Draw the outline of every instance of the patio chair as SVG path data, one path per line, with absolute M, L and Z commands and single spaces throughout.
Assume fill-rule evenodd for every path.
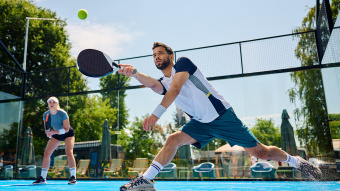
M 77 178 L 90 178 L 89 168 L 88 168 L 90 163 L 90 159 L 80 159 L 77 166 L 76 171 Z
M 131 177 L 138 175 L 140 173 L 142 173 L 146 171 L 148 167 L 148 159 L 146 158 L 136 158 L 134 162 L 134 163 L 133 167 L 128 168 L 128 175 Z
M 259 162 L 249 168 L 251 169 L 251 177 L 254 178 L 261 178 L 274 179 L 275 177 L 275 172 L 274 168 L 270 163 L 266 162 Z
M 14 174 L 13 167 L 12 165 L 7 165 L 3 168 L 5 169 L 1 172 L 1 177 L 8 178 L 13 178 L 13 172 Z
M 26 167 L 21 169 L 19 175 L 20 177 L 27 178 L 36 178 L 36 166 L 34 165 L 28 165 L 30 166 L 26 166 Z
M 65 178 L 65 174 L 64 170 L 67 160 L 56 160 L 52 169 L 50 169 L 47 173 L 47 175 L 52 177 L 54 178 L 58 177 L 61 178 Z
M 204 162 L 206 163 L 201 163 L 200 165 L 193 167 L 193 174 L 194 178 L 201 178 L 205 177 L 212 178 L 216 178 L 216 174 L 215 165 L 213 163 L 209 162 Z
M 110 166 L 106 168 L 104 168 L 103 174 L 103 178 L 105 174 L 107 176 L 110 178 L 115 177 L 113 176 L 118 177 L 122 177 L 119 174 L 120 171 L 122 176 L 122 164 L 123 160 L 119 158 L 120 159 L 111 159 L 110 164 Z
M 295 168 L 291 166 L 283 167 L 281 166 L 280 165 L 276 171 L 277 177 L 280 178 L 295 178 L 296 172 Z
M 177 178 L 177 168 L 176 164 L 172 163 L 169 164 L 160 171 L 158 175 L 155 177 L 162 178 Z

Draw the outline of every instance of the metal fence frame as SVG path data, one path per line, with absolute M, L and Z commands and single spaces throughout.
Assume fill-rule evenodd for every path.
M 243 63 L 242 46 L 243 43 L 265 40 L 283 37 L 300 35 L 301 34 L 314 33 L 315 39 L 317 35 L 317 30 L 302 32 L 269 37 L 250 40 L 221 44 L 188 49 L 174 51 L 175 60 L 177 53 L 188 51 L 218 47 L 239 44 L 239 54 L 241 62 L 240 65 L 242 73 L 237 74 L 227 75 L 208 77 L 207 78 L 209 81 L 226 79 L 239 78 L 243 77 L 264 75 L 291 72 L 306 70 L 322 69 L 323 68 L 340 67 L 340 62 L 325 64 L 321 64 L 320 59 L 318 64 L 310 66 L 305 66 L 290 68 L 271 70 L 255 72 L 248 73 L 244 73 Z M 61 94 L 54 94 L 54 96 L 62 97 L 67 96 L 81 95 L 88 94 L 111 91 L 115 91 L 133 89 L 144 88 L 144 86 L 140 85 L 129 86 L 125 87 L 121 87 L 119 82 L 117 87 L 113 88 L 97 90 L 93 90 L 80 92 L 70 92 L 70 72 L 71 68 L 75 68 L 76 66 L 67 67 L 45 70 L 40 71 L 26 72 L 19 63 L 14 57 L 7 49 L 4 44 L 0 41 L 1 46 L 4 48 L 13 60 L 19 67 L 21 71 L 18 70 L 1 63 L 0 64 L 5 67 L 16 72 L 20 72 L 22 77 L 21 94 L 21 98 L 4 100 L 0 100 L 0 103 L 16 101 L 23 101 L 35 99 L 42 99 L 49 95 L 30 97 L 25 97 L 26 85 L 26 80 L 29 73 L 44 72 L 62 70 L 68 69 L 68 88 L 67 93 Z M 126 60 L 130 60 L 153 56 L 151 55 L 145 55 L 143 56 L 133 57 L 114 60 L 119 63 Z M 316 40 L 316 44 L 318 47 L 318 40 Z M 334 27 L 334 29 L 340 28 L 340 27 Z

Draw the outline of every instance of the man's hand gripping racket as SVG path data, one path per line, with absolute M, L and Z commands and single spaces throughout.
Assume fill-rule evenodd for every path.
M 79 71 L 83 74 L 89 77 L 99 78 L 102 77 L 106 76 L 121 69 L 122 67 L 114 62 L 109 56 L 102 52 L 98 50 L 92 49 L 86 49 L 82 51 L 78 54 L 77 61 L 77 66 Z M 133 68 L 132 74 L 137 74 L 137 70 Z

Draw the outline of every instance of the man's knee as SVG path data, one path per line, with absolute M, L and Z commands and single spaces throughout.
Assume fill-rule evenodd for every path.
M 177 133 L 174 133 L 170 134 L 166 141 L 168 144 L 174 144 L 178 143 L 179 135 Z
M 166 143 L 167 145 L 178 146 L 178 147 L 184 144 L 182 142 L 182 137 L 181 139 L 182 135 L 181 132 L 177 132 L 170 134 L 166 141 Z

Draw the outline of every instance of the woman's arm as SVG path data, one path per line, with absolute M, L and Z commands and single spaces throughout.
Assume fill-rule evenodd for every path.
M 70 130 L 71 126 L 70 125 L 69 118 L 65 119 L 63 122 L 63 126 L 65 130 L 65 134 L 66 133 Z

